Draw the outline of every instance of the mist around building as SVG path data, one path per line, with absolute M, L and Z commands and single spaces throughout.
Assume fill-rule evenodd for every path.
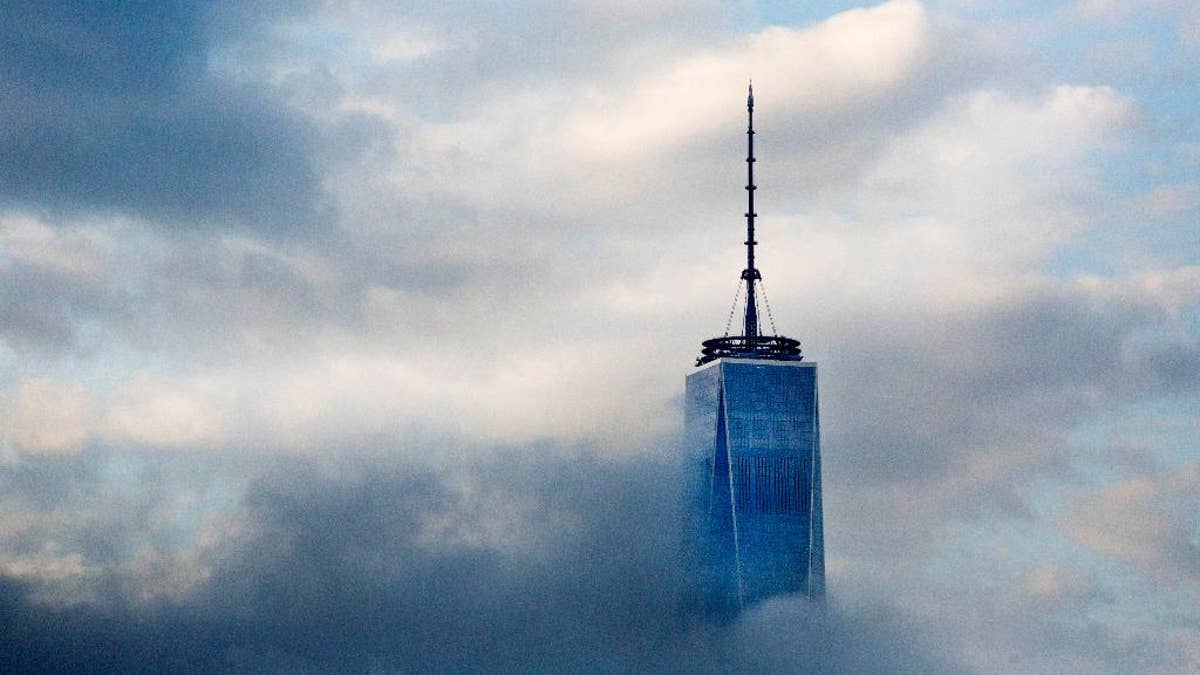
M 0 19 L 0 672 L 490 672 L 1189 673 L 1200 669 L 1199 263 L 1197 259 L 1200 12 L 1186 1 L 694 3 L 649 2 L 518 4 L 9 2 Z M 807 570 L 759 593 L 752 577 L 729 577 L 736 609 L 720 621 L 696 621 L 680 610 L 682 524 L 686 522 L 687 379 L 722 366 L 702 362 L 701 340 L 721 338 L 744 269 L 762 269 L 762 334 L 803 341 L 803 364 L 818 363 L 823 601 L 814 602 L 814 463 L 788 462 L 814 428 L 798 403 L 761 429 L 735 396 L 700 412 L 726 421 L 726 474 L 750 501 L 723 494 L 750 531 L 803 533 L 807 543 L 786 552 Z M 754 79 L 756 262 L 746 265 L 746 84 Z M 743 545 L 734 558 L 775 575 L 777 560 Z M 809 391 L 802 377 L 780 377 L 797 402 Z M 748 337 L 736 304 L 727 338 Z M 727 372 L 730 387 L 761 382 Z

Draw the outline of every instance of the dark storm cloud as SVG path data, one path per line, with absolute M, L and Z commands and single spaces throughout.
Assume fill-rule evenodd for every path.
M 103 447 L 92 446 L 85 453 L 57 456 L 44 456 L 9 463 L 0 470 L 0 506 L 5 512 L 6 529 L 1 550 L 5 555 L 21 557 L 47 551 L 66 551 L 78 555 L 82 564 L 106 571 L 125 563 L 133 552 L 145 544 L 165 549 L 188 536 L 185 523 L 160 519 L 164 508 L 170 510 L 175 503 L 194 501 L 214 487 L 215 480 L 234 486 L 238 472 L 253 472 L 253 461 L 239 462 L 235 467 L 226 459 L 220 471 L 197 472 L 194 462 L 178 457 L 153 457 L 139 462 L 115 456 Z M 102 596 L 117 597 L 126 590 L 136 594 L 139 581 L 112 575 L 100 590 Z
M 1103 296 L 1072 285 L 1054 284 L 978 310 L 934 312 L 910 311 L 902 316 L 876 317 L 882 330 L 865 332 L 852 325 L 845 339 L 832 338 L 825 399 L 830 400 L 829 439 L 848 452 L 828 458 L 830 469 L 864 483 L 921 483 L 940 480 L 963 471 L 962 460 L 976 453 L 1019 454 L 1027 462 L 1063 465 L 1070 450 L 1064 435 L 1103 405 L 1128 402 L 1158 393 L 1164 385 L 1177 392 L 1200 389 L 1197 345 L 1163 335 L 1173 319 L 1149 299 L 1111 303 Z M 869 419 L 842 420 L 840 411 L 871 410 Z M 1014 475 L 998 477 L 1006 490 L 1024 482 Z
M 0 333 L 17 349 L 35 351 L 59 351 L 75 345 L 75 319 L 70 309 L 79 304 L 88 304 L 99 299 L 91 289 L 54 274 L 25 265 L 14 265 L 0 271 L 4 283 L 0 288 Z
M 1147 387 L 1154 387 L 1165 393 L 1192 392 L 1200 381 L 1200 346 L 1193 340 L 1176 338 L 1141 344 L 1132 349 L 1129 357 L 1143 377 L 1140 383 Z
M 0 198 L 6 206 L 68 213 L 98 210 L 194 224 L 225 225 L 262 231 L 294 231 L 314 227 L 324 211 L 312 159 L 312 130 L 303 119 L 272 98 L 261 84 L 223 77 L 209 63 L 212 44 L 229 36 L 212 29 L 223 10 L 217 3 L 171 2 L 98 3 L 82 1 L 13 3 L 6 6 L 0 28 L 0 82 L 5 92 L 0 108 Z
M 920 559 L 939 547 L 956 526 L 1012 518 L 1035 523 L 1029 488 L 1031 481 L 1079 481 L 1079 461 L 1105 451 L 1076 442 L 1071 433 L 1099 414 L 1168 393 L 1189 394 L 1200 390 L 1197 346 L 1176 336 L 1171 313 L 1148 298 L 1110 302 L 1106 296 L 1076 285 L 1058 283 L 1027 291 L 983 308 L 878 314 L 870 331 L 855 324 L 821 330 L 829 344 L 818 359 L 821 363 L 825 486 L 830 507 L 827 526 L 830 550 L 840 550 L 859 565 L 881 560 Z
M 58 457 L 44 457 L 35 462 L 6 465 L 0 472 L 0 494 L 10 500 L 17 500 L 40 511 L 52 509 L 57 504 L 70 503 L 80 498 L 82 492 L 95 484 L 99 467 L 94 457 L 84 457 L 77 454 Z
M 0 584 L 1 669 L 26 672 L 177 671 L 334 671 L 643 672 L 946 672 L 954 669 L 927 654 L 908 623 L 882 606 L 857 616 L 818 612 L 805 601 L 787 600 L 771 603 L 731 626 L 690 627 L 675 613 L 674 509 L 662 486 L 674 484 L 670 470 L 658 462 L 612 462 L 580 457 L 536 460 L 523 453 L 478 466 L 465 474 L 473 494 L 486 493 L 533 507 L 509 533 L 538 532 L 545 538 L 514 553 L 479 544 L 452 526 L 432 543 L 421 536 L 430 519 L 464 523 L 490 515 L 453 486 L 459 480 L 414 467 L 375 462 L 353 477 L 333 477 L 309 468 L 280 468 L 256 483 L 244 501 L 245 534 L 228 542 L 209 582 L 182 602 L 139 605 L 118 593 L 74 607 L 39 605 L 30 600 L 34 589 L 11 580 Z

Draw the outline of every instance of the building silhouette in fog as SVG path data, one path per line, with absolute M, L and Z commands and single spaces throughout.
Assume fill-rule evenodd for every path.
M 684 547 L 688 584 L 684 601 L 690 611 L 726 617 L 759 600 L 798 593 L 817 600 L 824 598 L 824 562 L 817 373 L 816 363 L 803 361 L 799 340 L 763 332 L 760 322 L 760 296 L 774 330 L 755 260 L 753 88 L 748 92 L 747 223 L 747 260 L 734 305 L 745 293 L 741 335 L 729 335 L 704 341 L 696 370 L 686 377 Z

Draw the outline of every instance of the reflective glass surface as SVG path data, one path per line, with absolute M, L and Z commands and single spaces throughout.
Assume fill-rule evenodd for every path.
M 691 373 L 687 378 L 685 425 L 685 548 L 690 585 L 687 595 L 690 605 L 697 611 L 729 613 L 754 602 L 778 595 L 803 593 L 812 598 L 824 597 L 824 568 L 816 363 L 723 359 Z

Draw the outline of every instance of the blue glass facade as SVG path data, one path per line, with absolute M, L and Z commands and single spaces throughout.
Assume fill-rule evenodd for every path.
M 816 363 L 808 362 L 721 358 L 695 371 L 686 378 L 685 449 L 685 551 L 690 583 L 687 600 L 700 612 L 732 613 L 749 604 L 778 595 L 802 593 L 816 600 L 824 597 L 824 563 L 820 468 L 820 441 Z

